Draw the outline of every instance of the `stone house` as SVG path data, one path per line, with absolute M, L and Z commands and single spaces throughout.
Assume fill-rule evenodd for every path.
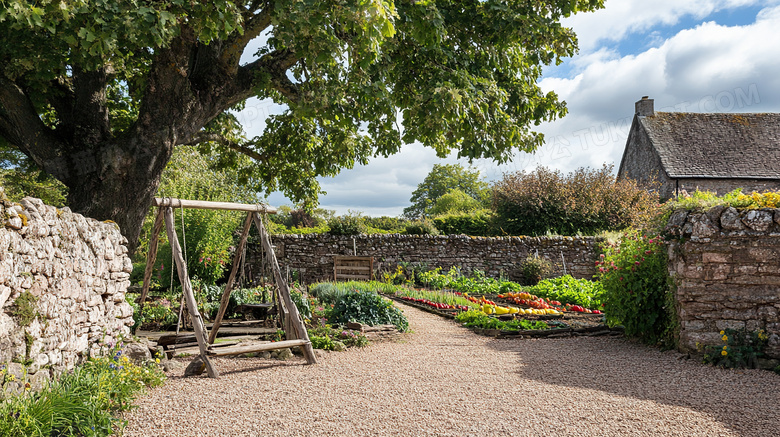
M 696 190 L 716 192 L 721 195 L 740 187 L 744 193 L 780 189 L 780 113 L 703 113 L 655 112 L 653 99 L 644 97 L 635 104 L 635 113 L 618 173 L 618 179 L 631 178 L 643 183 L 655 182 L 663 200 L 676 196 L 684 190 L 690 193 Z

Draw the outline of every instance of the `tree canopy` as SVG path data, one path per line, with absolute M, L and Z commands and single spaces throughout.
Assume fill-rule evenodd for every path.
M 0 138 L 68 187 L 68 204 L 77 212 L 118 223 L 134 248 L 147 210 L 159 184 L 161 173 L 177 145 L 197 144 L 220 153 L 222 165 L 234 165 L 247 181 L 253 180 L 268 191 L 280 189 L 295 200 L 315 198 L 320 190 L 315 177 L 336 174 L 340 169 L 398 152 L 403 144 L 417 141 L 436 150 L 442 158 L 455 150 L 460 157 L 507 161 L 515 150 L 532 151 L 542 143 L 542 136 L 530 128 L 565 114 L 565 106 L 553 92 L 543 93 L 537 85 L 542 66 L 572 55 L 576 49 L 575 33 L 560 24 L 560 19 L 578 11 L 590 11 L 603 6 L 603 0 L 482 1 L 290 0 L 203 1 L 193 0 L 70 0 L 0 1 Z M 247 139 L 235 134 L 237 123 L 231 111 L 253 96 L 285 105 L 285 113 L 269 116 L 264 134 Z M 249 42 L 261 36 L 265 42 L 249 63 L 239 61 Z M 256 161 L 245 165 L 237 157 L 243 153 Z
M 421 218 L 446 213 L 446 205 L 441 205 L 437 210 L 435 207 L 438 201 L 444 197 L 448 205 L 457 200 L 461 206 L 465 203 L 470 205 L 483 202 L 488 196 L 488 184 L 481 179 L 479 170 L 471 168 L 466 168 L 459 164 L 435 164 L 431 171 L 413 193 L 410 201 L 412 205 L 404 209 L 404 216 L 408 218 Z M 456 210 L 462 210 L 462 207 L 455 207 Z M 471 198 L 473 202 L 469 202 L 467 198 Z

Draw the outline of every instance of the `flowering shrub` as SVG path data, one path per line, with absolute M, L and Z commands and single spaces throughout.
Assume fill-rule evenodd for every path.
M 780 192 L 768 192 L 761 193 L 743 194 L 741 187 L 719 197 L 715 192 L 697 190 L 691 194 L 685 193 L 674 201 L 670 202 L 668 210 L 681 209 L 704 209 L 720 205 L 724 205 L 741 209 L 774 208 L 780 207 Z
M 667 256 L 665 246 L 660 238 L 646 235 L 639 231 L 629 231 L 618 244 L 605 244 L 601 260 L 597 262 L 598 272 L 597 276 L 604 288 L 603 300 L 607 323 L 611 326 L 624 325 L 626 335 L 637 337 L 647 343 L 663 343 L 669 346 L 673 343 L 675 312 L 674 304 L 667 267 Z
M 728 329 L 720 331 L 721 339 L 724 343 L 723 347 L 710 345 L 704 347 L 704 362 L 718 366 L 728 368 L 739 368 L 748 367 L 753 368 L 757 367 L 757 359 L 763 356 L 763 351 L 768 341 L 768 336 L 764 330 L 754 331 L 750 332 L 745 329 Z

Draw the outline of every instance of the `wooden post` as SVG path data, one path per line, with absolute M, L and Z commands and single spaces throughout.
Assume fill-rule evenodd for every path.
M 260 213 L 253 213 L 254 221 L 259 231 L 262 244 L 269 258 L 269 262 L 273 270 L 276 281 L 279 288 L 279 293 L 287 309 L 291 327 L 297 339 L 305 340 L 307 342 L 302 347 L 304 356 L 309 364 L 316 364 L 317 360 L 306 329 L 294 303 L 291 300 L 289 289 L 286 282 L 282 276 L 275 254 L 271 245 L 270 239 L 259 214 Z M 290 339 L 288 332 L 288 339 Z
M 233 285 L 239 269 L 244 248 L 252 222 L 252 213 L 248 213 L 234 257 L 232 269 L 221 298 L 219 310 L 214 321 L 210 332 L 209 333 L 208 343 L 213 344 L 216 338 L 218 330 L 227 308 L 229 301 Z
M 187 271 L 187 267 L 184 260 L 175 229 L 174 218 L 172 207 L 166 207 L 164 215 L 168 238 L 172 250 L 183 292 L 192 321 L 196 339 L 200 350 L 200 357 L 203 361 L 206 367 L 209 377 L 216 378 L 220 375 L 212 364 L 207 354 L 208 346 L 203 320 L 198 311 L 196 301 L 192 290 L 192 286 Z
M 158 212 L 155 219 L 149 244 L 147 256 L 147 261 L 144 274 L 143 283 L 143 287 L 141 295 L 139 299 L 139 311 L 143 311 L 144 303 L 149 291 L 151 278 L 158 248 L 159 237 L 160 231 L 161 233 L 164 217 L 164 212 L 162 208 L 158 208 Z

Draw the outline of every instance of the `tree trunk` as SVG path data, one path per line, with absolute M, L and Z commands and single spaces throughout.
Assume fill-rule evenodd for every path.
M 115 221 L 128 241 L 128 248 L 131 254 L 137 248 L 143 223 L 161 180 L 162 171 L 172 155 L 173 146 L 170 139 L 166 144 L 158 138 L 156 142 L 142 141 L 149 145 L 138 145 L 143 142 L 136 138 L 123 144 L 115 143 L 92 148 L 97 152 L 91 153 L 83 152 L 70 157 L 68 168 L 68 205 L 73 211 L 98 220 L 110 220 Z

